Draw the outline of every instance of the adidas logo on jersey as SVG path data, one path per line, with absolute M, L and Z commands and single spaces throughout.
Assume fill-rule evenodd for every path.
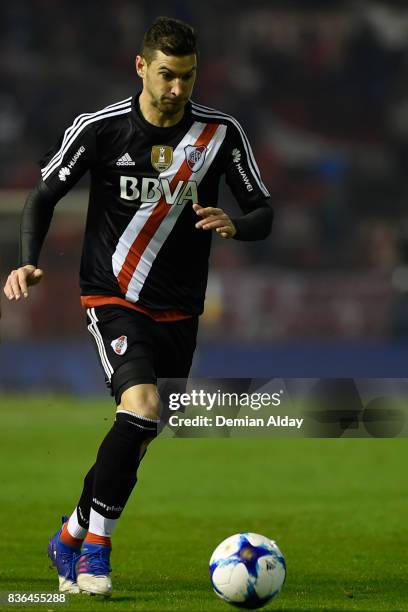
M 127 152 L 124 155 L 117 160 L 116 165 L 119 166 L 133 166 L 136 164 L 135 163 Z

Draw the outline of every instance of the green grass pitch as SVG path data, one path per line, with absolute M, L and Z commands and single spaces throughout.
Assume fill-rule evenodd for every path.
M 255 531 L 277 540 L 287 560 L 287 579 L 281 595 L 264 609 L 280 611 L 408 611 L 407 542 L 407 439 L 161 439 L 153 442 L 139 471 L 139 481 L 114 535 L 112 559 L 114 595 L 107 601 L 85 596 L 72 596 L 66 608 L 54 605 L 32 606 L 0 606 L 0 610 L 61 610 L 221 612 L 234 609 L 213 594 L 208 578 L 208 560 L 215 546 L 226 537 L 240 531 Z M 0 397 L 1 424 L 0 449 L 2 472 L 0 491 L 1 539 L 0 591 L 56 592 L 56 572 L 50 569 L 46 554 L 48 538 L 58 529 L 61 513 L 70 513 L 79 495 L 83 476 L 93 461 L 98 445 L 113 419 L 112 402 L 105 400 L 82 401 L 65 397 Z

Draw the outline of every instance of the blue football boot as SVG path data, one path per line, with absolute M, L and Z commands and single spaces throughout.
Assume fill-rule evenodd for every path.
M 87 593 L 93 595 L 101 595 L 105 597 L 110 597 L 112 592 L 112 583 L 109 575 L 111 571 L 110 562 L 111 547 L 84 542 L 81 554 L 76 564 L 77 584 L 81 592 Z
M 65 593 L 80 593 L 76 579 L 76 563 L 81 555 L 81 548 L 74 548 L 67 545 L 60 541 L 60 536 L 63 526 L 68 520 L 68 516 L 62 516 L 62 526 L 58 532 L 50 539 L 48 546 L 48 556 L 53 564 L 57 569 L 59 581 L 59 591 Z

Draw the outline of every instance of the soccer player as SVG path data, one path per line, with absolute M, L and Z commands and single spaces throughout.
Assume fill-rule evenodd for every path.
M 271 231 L 272 215 L 268 194 L 244 131 L 234 117 L 190 101 L 197 70 L 196 34 L 190 25 L 162 16 L 146 31 L 141 54 L 136 57 L 136 70 L 143 84 L 141 93 L 95 112 L 82 114 L 67 128 L 56 146 L 47 153 L 41 164 L 41 180 L 28 197 L 22 214 L 20 267 L 9 274 L 4 291 L 10 301 L 28 296 L 28 288 L 42 280 L 43 272 L 38 266 L 39 255 L 57 203 L 88 170 L 92 177 L 80 273 L 82 306 L 86 308 L 88 329 L 94 340 L 107 383 L 117 403 L 115 422 L 101 444 L 94 464 L 86 474 L 80 499 L 70 517 L 63 517 L 63 526 L 50 540 L 48 552 L 58 572 L 60 591 L 111 595 L 110 570 L 111 535 L 136 482 L 137 469 L 149 442 L 155 438 L 160 417 L 157 378 L 187 378 L 195 349 L 198 320 L 204 305 L 212 231 L 224 239 L 251 240 L 265 239 Z M 233 219 L 217 206 L 219 181 L 223 174 L 243 213 Z

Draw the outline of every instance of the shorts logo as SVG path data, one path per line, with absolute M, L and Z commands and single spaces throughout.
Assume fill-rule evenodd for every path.
M 186 162 L 190 170 L 194 173 L 199 171 L 203 165 L 206 157 L 207 147 L 204 145 L 197 146 L 187 145 L 185 148 L 185 152 Z
M 116 354 L 121 355 L 122 355 L 126 352 L 127 348 L 127 335 L 123 335 L 118 338 L 114 340 L 111 342 L 111 346 Z
M 157 171 L 161 172 L 169 168 L 172 163 L 173 159 L 173 147 L 165 145 L 154 145 L 151 150 L 151 164 Z

